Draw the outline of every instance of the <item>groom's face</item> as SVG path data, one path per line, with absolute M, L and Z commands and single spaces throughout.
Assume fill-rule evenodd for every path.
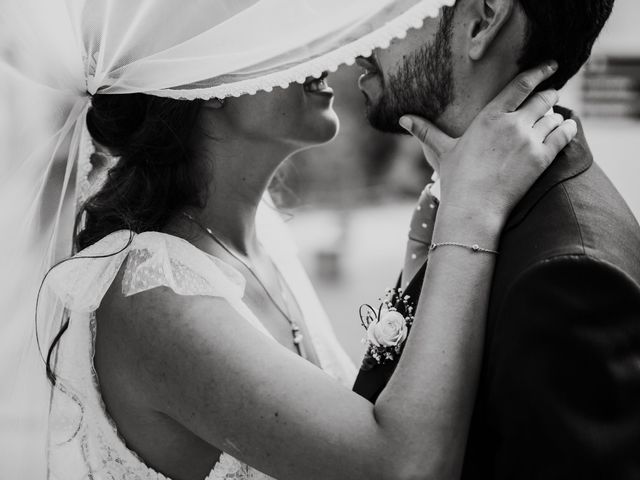
M 376 50 L 370 58 L 358 58 L 358 64 L 365 69 L 365 74 L 360 78 L 359 85 L 365 97 L 368 120 L 374 128 L 387 132 L 406 133 L 397 123 L 403 114 L 414 114 L 435 121 L 446 109 L 453 99 L 453 75 L 451 41 L 453 18 L 453 10 L 444 13 L 437 19 L 426 19 L 422 28 L 410 30 L 405 39 L 395 41 L 386 50 Z

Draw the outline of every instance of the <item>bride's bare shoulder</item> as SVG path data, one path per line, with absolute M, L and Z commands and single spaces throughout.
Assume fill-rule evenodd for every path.
M 199 295 L 185 295 L 176 293 L 173 289 L 165 285 L 160 285 L 131 294 L 126 294 L 125 264 L 120 269 L 113 282 L 107 291 L 96 313 L 97 330 L 118 336 L 119 343 L 126 343 L 130 341 L 141 342 L 151 331 L 154 336 L 160 335 L 164 331 L 172 330 L 204 314 L 212 321 L 219 317 L 226 318 L 237 314 L 227 301 L 220 297 Z M 136 333 L 135 339 L 127 336 Z M 139 342 L 135 347 L 141 346 Z
M 182 315 L 191 303 L 211 300 L 207 298 L 189 297 L 176 294 L 167 286 L 161 285 L 132 294 L 126 294 L 126 288 L 125 271 L 127 267 L 126 262 L 120 268 L 113 282 L 107 291 L 96 313 L 96 317 L 99 323 L 99 327 L 113 324 L 125 327 L 129 324 L 140 323 L 161 322 L 169 316 Z
M 122 266 L 96 312 L 96 342 L 95 361 L 101 381 L 122 385 L 136 385 L 136 398 L 153 389 L 138 388 L 147 383 L 150 388 L 158 379 L 158 374 L 176 360 L 177 350 L 191 350 L 204 335 L 210 338 L 224 338 L 224 328 L 220 328 L 220 322 L 240 320 L 234 309 L 223 299 L 219 297 L 177 294 L 168 286 L 159 286 L 130 295 L 125 295 L 122 288 L 126 267 Z M 201 318 L 206 318 L 208 322 L 202 322 Z

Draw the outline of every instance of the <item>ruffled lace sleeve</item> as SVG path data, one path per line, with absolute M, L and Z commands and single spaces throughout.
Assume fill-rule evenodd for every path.
M 47 279 L 47 286 L 51 288 L 69 310 L 74 311 L 91 312 L 97 310 L 103 298 L 123 264 L 125 265 L 122 287 L 123 294 L 127 296 L 162 286 L 168 287 L 180 295 L 196 295 L 222 297 L 235 304 L 243 297 L 245 285 L 244 277 L 232 267 L 222 261 L 203 252 L 182 239 L 174 236 L 157 232 L 145 232 L 137 235 L 129 231 L 119 231 L 111 234 L 54 268 Z

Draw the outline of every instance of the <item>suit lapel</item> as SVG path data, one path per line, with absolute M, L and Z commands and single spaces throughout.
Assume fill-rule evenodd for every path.
M 427 261 L 425 261 L 421 267 L 416 273 L 412 279 L 409 284 L 404 290 L 403 295 L 407 295 L 410 296 L 410 301 L 414 304 L 414 308 L 417 307 L 418 301 L 422 287 L 427 266 Z

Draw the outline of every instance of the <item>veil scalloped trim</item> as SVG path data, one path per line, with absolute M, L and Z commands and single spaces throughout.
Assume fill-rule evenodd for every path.
M 341 65 L 352 65 L 358 56 L 369 57 L 376 48 L 387 48 L 393 40 L 405 38 L 410 29 L 418 29 L 422 27 L 426 18 L 437 16 L 440 9 L 446 6 L 453 6 L 457 0 L 423 0 L 379 29 L 333 51 L 295 66 L 262 76 L 214 87 L 194 89 L 175 89 L 155 90 L 146 92 L 151 95 L 186 100 L 236 97 L 247 94 L 253 95 L 261 91 L 271 92 L 275 87 L 286 88 L 293 82 L 303 83 L 308 76 L 318 77 L 325 71 L 335 72 Z

